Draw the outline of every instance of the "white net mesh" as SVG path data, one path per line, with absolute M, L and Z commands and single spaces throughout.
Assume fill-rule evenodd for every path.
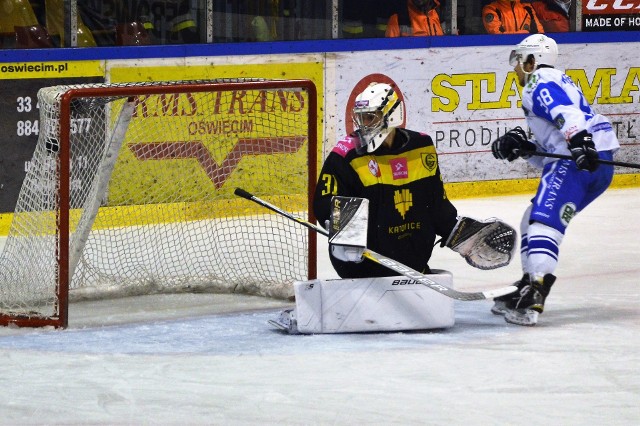
M 263 207 L 232 195 L 235 187 L 243 188 L 307 220 L 309 185 L 309 92 L 294 88 L 255 88 L 255 82 L 241 82 L 247 86 L 225 88 L 226 82 L 211 83 L 101 84 L 44 88 L 37 95 L 41 111 L 39 140 L 20 193 L 7 242 L 0 258 L 0 312 L 5 315 L 55 315 L 58 303 L 56 292 L 58 269 L 60 214 L 58 207 L 61 94 L 80 87 L 100 89 L 100 96 L 74 98 L 71 102 L 69 199 L 69 266 L 73 276 L 69 286 L 71 298 L 91 298 L 155 292 L 200 291 L 239 292 L 284 298 L 292 295 L 291 282 L 308 277 L 309 239 L 307 229 L 281 216 L 269 213 Z M 139 94 L 131 98 L 132 115 L 126 124 L 126 97 L 116 96 L 110 89 L 125 87 L 157 88 L 161 84 L 163 93 Z M 211 84 L 209 91 L 191 91 L 193 85 Z M 125 132 L 122 142 L 118 136 L 118 120 Z

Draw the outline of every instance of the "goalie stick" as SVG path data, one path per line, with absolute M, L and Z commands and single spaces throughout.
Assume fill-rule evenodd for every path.
M 369 249 L 365 249 L 363 255 L 366 258 L 390 269 L 450 298 L 463 301 L 469 301 L 490 299 L 515 292 L 518 288 L 512 285 L 496 289 L 478 292 L 468 292 L 458 291 L 438 283 L 432 280 L 427 276 L 397 261 Z M 323 228 L 295 216 L 266 201 L 263 200 L 240 188 L 236 188 L 234 192 L 237 196 L 247 199 L 288 218 L 318 233 L 328 237 L 329 232 Z
M 519 150 L 519 155 L 530 156 L 534 156 L 555 158 L 572 160 L 574 158 L 570 155 L 543 152 L 535 151 Z M 627 162 L 611 161 L 603 159 L 598 159 L 597 162 L 601 164 L 623 167 L 631 168 L 640 169 L 640 164 L 630 163 Z

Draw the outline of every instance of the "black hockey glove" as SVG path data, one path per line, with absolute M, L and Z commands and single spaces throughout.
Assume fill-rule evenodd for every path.
M 587 170 L 591 172 L 595 171 L 599 165 L 598 161 L 599 157 L 598 153 L 592 140 L 592 135 L 585 130 L 584 130 L 571 137 L 569 144 L 569 149 L 577 167 L 582 170 Z
M 536 151 L 536 145 L 529 141 L 525 132 L 521 127 L 517 127 L 511 130 L 510 130 L 492 143 L 492 150 L 493 156 L 497 159 L 505 159 L 510 162 L 513 161 L 521 156 L 524 158 L 528 158 L 528 156 L 522 154 L 523 151 Z

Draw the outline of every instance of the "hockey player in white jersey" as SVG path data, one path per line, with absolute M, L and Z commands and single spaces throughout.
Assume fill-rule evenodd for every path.
M 546 35 L 536 34 L 526 38 L 511 52 L 510 61 L 522 87 L 522 106 L 532 139 L 519 127 L 512 129 L 492 143 L 492 151 L 495 158 L 511 161 L 521 157 L 543 170 L 537 193 L 525 212 L 521 222 L 521 257 L 523 276 L 515 284 L 521 291 L 494 299 L 493 313 L 505 315 L 506 322 L 522 325 L 535 325 L 544 308 L 545 301 L 556 278 L 553 274 L 558 263 L 559 249 L 566 229 L 571 219 L 607 189 L 613 178 L 613 166 L 599 163 L 599 159 L 611 161 L 620 144 L 610 122 L 591 107 L 580 90 L 567 75 L 555 68 L 558 52 L 557 43 Z M 527 155 L 532 151 L 570 155 L 574 160 Z

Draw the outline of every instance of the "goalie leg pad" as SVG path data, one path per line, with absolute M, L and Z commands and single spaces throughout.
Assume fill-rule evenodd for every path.
M 296 302 L 295 316 L 297 323 L 296 332 L 304 334 L 418 330 L 447 328 L 454 325 L 454 300 L 438 293 L 405 276 L 373 278 L 301 281 L 294 283 Z M 452 287 L 452 274 L 446 271 L 435 271 L 428 277 L 441 284 Z
M 498 268 L 509 264 L 515 251 L 517 236 L 515 229 L 503 222 L 494 218 L 483 221 L 479 221 L 468 217 L 459 217 L 456 225 L 449 236 L 444 245 L 459 253 L 471 266 L 485 270 Z

